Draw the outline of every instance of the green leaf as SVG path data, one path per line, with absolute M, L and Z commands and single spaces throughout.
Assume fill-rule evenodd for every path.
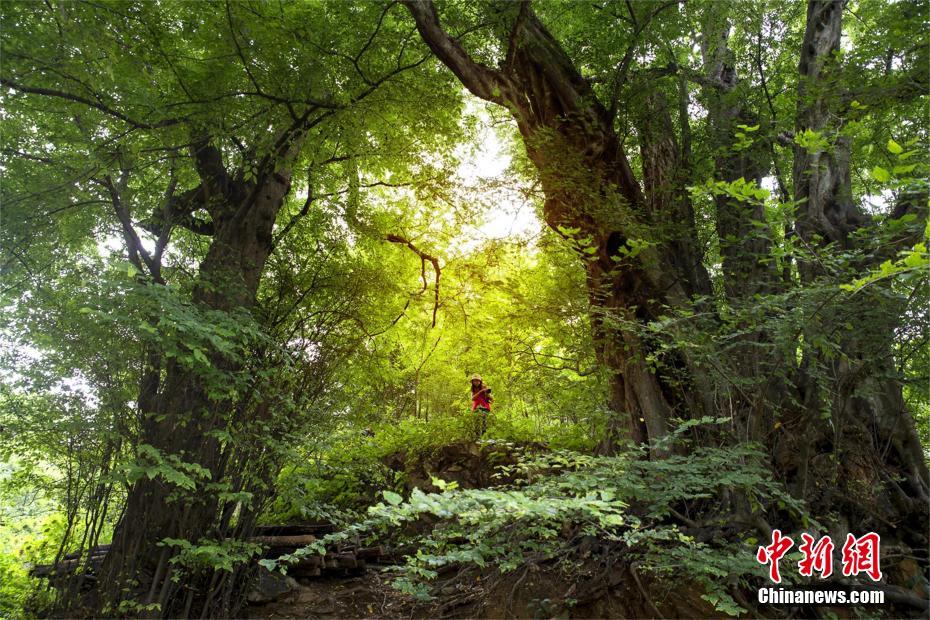
M 890 179 L 890 175 L 888 171 L 880 166 L 875 166 L 871 171 L 871 176 L 876 180 L 882 183 L 887 183 Z
M 195 347 L 192 351 L 193 355 L 196 360 L 204 364 L 208 364 L 209 360 L 201 349 Z
M 400 505 L 403 501 L 402 496 L 394 492 L 385 489 L 382 493 L 385 500 L 390 504 L 394 506 Z
M 901 154 L 903 151 L 903 147 L 893 140 L 894 139 L 889 139 L 887 143 L 887 150 L 893 154 Z
M 908 254 L 904 260 L 904 265 L 909 268 L 916 268 L 928 265 L 928 259 L 926 254 L 918 251 L 915 251 Z

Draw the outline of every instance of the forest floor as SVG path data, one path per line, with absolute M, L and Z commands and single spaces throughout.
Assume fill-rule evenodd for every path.
M 365 571 L 286 580 L 282 593 L 262 602 L 248 605 L 243 611 L 244 617 L 265 619 L 420 618 L 582 617 L 648 617 L 652 613 L 626 572 L 606 570 L 597 562 L 587 559 L 573 576 L 565 575 L 554 563 L 528 564 L 504 575 L 492 568 L 448 566 L 433 584 L 431 601 L 418 601 L 392 587 L 393 567 L 370 565 Z M 516 463 L 517 453 L 545 450 L 542 444 L 508 444 L 457 442 L 414 457 L 400 452 L 385 459 L 391 468 L 405 473 L 405 491 L 415 487 L 433 491 L 432 476 L 456 483 L 462 488 L 483 488 L 501 483 L 510 477 L 494 476 L 500 466 Z M 686 608 L 703 611 L 706 618 L 715 615 L 703 600 L 686 600 Z M 565 597 L 577 600 L 577 608 L 564 608 Z M 671 616 L 686 617 L 680 610 Z
M 348 577 L 324 577 L 293 584 L 294 590 L 271 603 L 247 606 L 243 611 L 246 618 L 281 619 L 294 618 L 321 619 L 410 617 L 412 608 L 409 597 L 391 587 L 390 580 L 375 570 L 368 570 L 363 575 Z
M 470 571 L 451 571 L 434 584 L 432 601 L 420 602 L 391 587 L 392 575 L 382 569 L 370 568 L 360 575 L 343 577 L 333 576 L 291 582 L 292 590 L 271 602 L 249 605 L 241 611 L 245 618 L 270 620 L 285 619 L 331 620 L 353 618 L 379 619 L 490 618 L 636 618 L 659 617 L 656 608 L 646 601 L 647 596 L 665 601 L 660 604 L 662 617 L 679 618 L 725 618 L 700 598 L 700 589 L 684 588 L 678 591 L 648 587 L 659 585 L 646 583 L 648 594 L 630 580 L 627 571 L 617 571 L 610 575 L 574 575 L 572 579 L 552 566 L 528 566 L 503 576 L 490 568 L 477 573 Z M 564 595 L 573 593 L 580 599 L 569 605 Z
M 288 581 L 289 590 L 271 601 L 249 605 L 242 611 L 246 618 L 280 619 L 291 618 L 331 619 L 342 618 L 416 618 L 500 616 L 505 612 L 495 613 L 489 582 L 482 580 L 482 574 L 452 570 L 438 579 L 433 588 L 435 600 L 420 602 L 392 587 L 393 574 L 390 566 L 370 566 L 361 574 L 332 575 Z M 408 493 L 414 487 L 431 491 L 436 490 L 432 482 L 433 476 L 459 484 L 461 488 L 483 488 L 498 482 L 493 476 L 499 465 L 515 463 L 515 451 L 542 449 L 542 444 L 511 445 L 483 445 L 473 442 L 458 442 L 415 457 L 402 453 L 393 454 L 386 459 L 388 467 L 405 473 L 405 489 Z

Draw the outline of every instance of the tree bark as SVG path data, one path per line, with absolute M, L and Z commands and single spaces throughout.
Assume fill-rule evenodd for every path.
M 772 347 L 770 335 L 752 325 L 762 323 L 756 310 L 761 296 L 779 292 L 779 275 L 771 256 L 772 240 L 762 200 L 741 200 L 722 193 L 715 195 L 715 222 L 721 260 L 725 302 L 734 317 L 743 316 L 737 327 L 742 333 L 728 349 L 726 363 L 733 380 L 719 382 L 721 408 L 731 416 L 741 437 L 760 442 L 765 432 L 774 425 L 773 404 L 784 399 L 784 388 L 779 370 L 786 362 Z M 735 55 L 730 47 L 729 5 L 725 3 L 710 3 L 701 18 L 702 30 L 701 49 L 704 74 L 700 92 L 702 102 L 707 110 L 708 142 L 715 163 L 714 180 L 730 183 L 741 181 L 760 188 L 763 178 L 772 168 L 772 140 L 757 111 L 751 109 L 746 85 L 737 71 Z M 739 143 L 737 133 L 741 133 L 751 144 Z M 760 356 L 762 348 L 773 353 Z
M 705 78 L 702 88 L 702 98 L 708 111 L 709 139 L 715 162 L 715 179 L 730 182 L 741 179 L 758 187 L 771 168 L 772 160 L 766 131 L 760 127 L 760 115 L 748 107 L 746 90 L 738 74 L 733 53 L 729 46 L 729 23 L 726 4 L 711 4 L 704 17 L 701 47 Z M 725 292 L 730 299 L 739 300 L 772 291 L 777 277 L 773 261 L 767 260 L 771 247 L 771 236 L 767 225 L 762 201 L 741 201 L 725 195 L 717 195 L 716 200 L 716 224 L 723 267 Z M 741 131 L 739 125 L 759 128 L 756 132 L 742 132 L 752 141 L 751 145 L 738 145 L 736 133 Z
M 815 507 L 835 509 L 846 517 L 856 515 L 859 523 L 916 548 L 927 548 L 928 534 L 926 506 L 930 503 L 927 467 L 911 414 L 907 410 L 894 364 L 894 322 L 888 316 L 900 317 L 904 304 L 880 284 L 849 299 L 847 311 L 857 326 L 839 339 L 839 354 L 829 356 L 808 348 L 797 381 L 804 406 L 797 435 L 802 438 L 796 451 L 805 457 L 794 479 L 796 493 L 807 498 Z M 811 0 L 808 4 L 806 28 L 800 57 L 796 133 L 816 131 L 830 142 L 827 148 L 812 150 L 797 145 L 794 163 L 795 200 L 801 205 L 795 230 L 811 252 L 821 252 L 829 245 L 845 250 L 857 250 L 854 233 L 873 224 L 853 200 L 850 170 L 850 143 L 840 132 L 842 119 L 831 106 L 836 100 L 833 94 L 842 30 L 844 0 Z M 798 263 L 803 281 L 810 283 L 829 279 L 831 275 L 813 255 Z M 812 332 L 822 327 L 825 320 L 813 315 L 810 319 Z M 873 260 L 859 260 L 859 272 L 875 266 Z
M 175 567 L 169 562 L 177 550 L 159 544 L 168 537 L 195 543 L 202 538 L 222 540 L 227 537 L 231 512 L 218 501 L 215 493 L 199 489 L 196 494 L 186 493 L 162 479 L 144 477 L 131 486 L 123 513 L 114 531 L 112 545 L 101 570 L 101 605 L 112 605 L 111 614 L 122 600 L 132 600 L 146 605 L 159 604 L 159 610 L 145 613 L 167 617 L 187 616 L 195 598 L 207 613 L 218 585 L 216 572 L 203 577 L 208 583 L 175 583 L 171 578 Z M 277 214 L 290 188 L 290 171 L 278 171 L 250 183 L 226 173 L 219 150 L 204 140 L 192 149 L 201 182 L 199 193 L 213 220 L 213 237 L 200 269 L 191 300 L 200 308 L 216 311 L 248 310 L 254 305 L 263 268 L 272 248 L 272 231 Z M 175 455 L 185 462 L 194 463 L 206 469 L 212 482 L 227 480 L 232 450 L 223 448 L 211 431 L 223 430 L 239 404 L 211 397 L 203 376 L 186 368 L 172 358 L 162 367 L 155 366 L 146 376 L 139 401 L 143 418 L 140 443 L 152 446 L 165 456 Z M 228 374 L 237 370 L 237 363 L 214 351 L 208 355 L 212 366 Z M 242 510 L 238 527 L 251 528 L 249 510 Z

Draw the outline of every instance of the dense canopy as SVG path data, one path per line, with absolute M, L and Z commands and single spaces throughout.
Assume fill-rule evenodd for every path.
M 833 537 L 838 567 L 846 536 L 881 535 L 883 578 L 838 574 L 827 585 L 781 563 L 790 585 L 881 590 L 887 603 L 868 612 L 893 618 L 927 612 L 930 398 L 928 115 L 930 5 L 924 0 L 455 1 L 6 1 L 0 15 L 0 616 L 228 617 L 241 615 L 257 581 L 322 554 L 323 569 L 346 540 L 392 548 L 399 612 L 363 611 L 371 616 L 826 617 L 842 607 L 768 607 L 754 597 L 769 582 L 763 551 L 775 532 Z M 323 523 L 336 533 L 280 560 L 264 531 Z

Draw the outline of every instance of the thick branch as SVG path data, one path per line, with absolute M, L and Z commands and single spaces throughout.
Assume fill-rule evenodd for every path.
M 508 41 L 508 45 L 503 68 L 505 73 L 509 74 L 512 70 L 516 55 L 520 33 L 526 21 L 527 16 L 529 12 L 529 0 L 521 0 L 517 16 L 511 29 Z
M 210 138 L 202 138 L 193 142 L 191 150 L 197 172 L 201 180 L 201 186 L 204 192 L 203 199 L 203 206 L 209 209 L 211 196 L 225 193 L 228 187 L 229 176 L 224 164 L 220 150 L 213 144 Z
M 506 80 L 499 72 L 473 60 L 458 41 L 446 33 L 441 26 L 434 4 L 429 0 L 404 0 L 405 5 L 411 13 L 422 37 L 432 51 L 460 80 L 474 95 L 482 99 L 504 105 L 506 99 L 501 95 L 502 87 L 506 85 Z

